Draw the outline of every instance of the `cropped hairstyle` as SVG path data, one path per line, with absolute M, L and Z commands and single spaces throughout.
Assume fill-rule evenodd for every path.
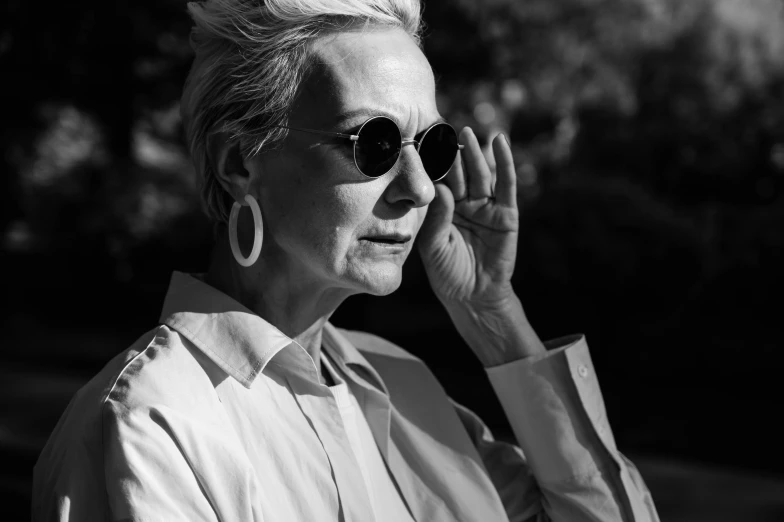
M 227 132 L 232 140 L 238 140 L 243 157 L 277 146 L 285 137 L 287 131 L 277 126 L 286 124 L 301 81 L 305 78 L 310 62 L 312 44 L 319 38 L 328 34 L 364 26 L 384 26 L 404 29 L 418 44 L 421 24 L 420 0 L 209 0 L 187 4 L 194 23 L 190 38 L 195 58 L 184 87 L 181 103 L 181 110 L 187 142 L 197 173 L 201 178 L 202 200 L 207 213 L 214 221 L 225 222 L 232 202 L 221 186 L 208 158 L 208 139 L 212 133 Z

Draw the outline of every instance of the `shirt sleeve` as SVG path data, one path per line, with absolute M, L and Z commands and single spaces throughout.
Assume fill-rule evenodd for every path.
M 618 451 L 608 422 L 601 392 L 584 336 L 573 336 L 548 343 L 549 352 L 487 369 L 488 376 L 512 427 L 519 446 L 495 440 L 477 415 L 457 404 L 457 412 L 472 438 L 506 508 L 510 521 L 549 520 L 557 522 L 606 521 L 659 522 L 658 516 L 649 491 L 635 466 Z
M 127 409 L 123 404 L 109 400 L 104 406 L 103 422 L 104 468 L 109 509 L 112 521 L 156 522 L 170 521 L 217 522 L 218 518 L 192 470 L 176 439 L 154 407 L 144 411 L 140 409 Z

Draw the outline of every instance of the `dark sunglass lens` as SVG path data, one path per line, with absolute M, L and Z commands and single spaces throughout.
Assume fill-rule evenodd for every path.
M 370 177 L 378 177 L 391 170 L 399 157 L 401 146 L 401 136 L 398 128 L 394 121 L 384 117 L 377 117 L 366 122 L 358 133 L 359 138 L 355 143 L 355 158 L 357 166 L 362 173 Z
M 458 137 L 456 131 L 449 125 L 445 123 L 440 123 L 429 129 L 422 139 L 419 150 L 419 154 L 425 170 L 430 178 L 434 181 L 441 179 L 450 169 L 455 159 L 458 149 Z

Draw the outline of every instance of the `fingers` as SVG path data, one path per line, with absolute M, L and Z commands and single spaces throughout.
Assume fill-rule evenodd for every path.
M 502 205 L 510 207 L 516 207 L 517 202 L 516 193 L 516 172 L 514 164 L 512 152 L 508 141 L 504 134 L 498 134 L 493 141 L 492 147 L 496 162 L 496 172 L 495 195 L 496 203 Z
M 446 184 L 452 192 L 455 201 L 459 201 L 465 199 L 467 196 L 467 190 L 463 165 L 462 151 L 458 151 L 454 162 L 450 170 L 444 180 Z
M 460 134 L 460 143 L 465 146 L 456 159 L 445 179 L 445 183 L 451 191 L 455 202 L 466 199 L 494 198 L 497 204 L 516 208 L 516 175 L 512 153 L 508 140 L 503 134 L 497 135 L 492 144 L 492 151 L 496 164 L 495 174 L 492 172 L 482 151 L 476 136 L 469 127 L 465 127 Z
M 465 169 L 467 176 L 467 194 L 470 199 L 490 198 L 493 197 L 492 188 L 492 176 L 490 170 L 479 143 L 474 133 L 469 127 L 465 127 L 460 134 L 460 141 L 465 147 L 462 155 L 465 165 Z

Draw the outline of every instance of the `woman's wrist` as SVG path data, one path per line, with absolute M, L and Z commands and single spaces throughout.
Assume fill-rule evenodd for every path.
M 469 303 L 450 303 L 445 305 L 455 327 L 485 368 L 503 364 L 546 352 L 546 349 L 528 321 L 519 298 L 512 293 L 512 297 L 491 307 L 473 305 Z

